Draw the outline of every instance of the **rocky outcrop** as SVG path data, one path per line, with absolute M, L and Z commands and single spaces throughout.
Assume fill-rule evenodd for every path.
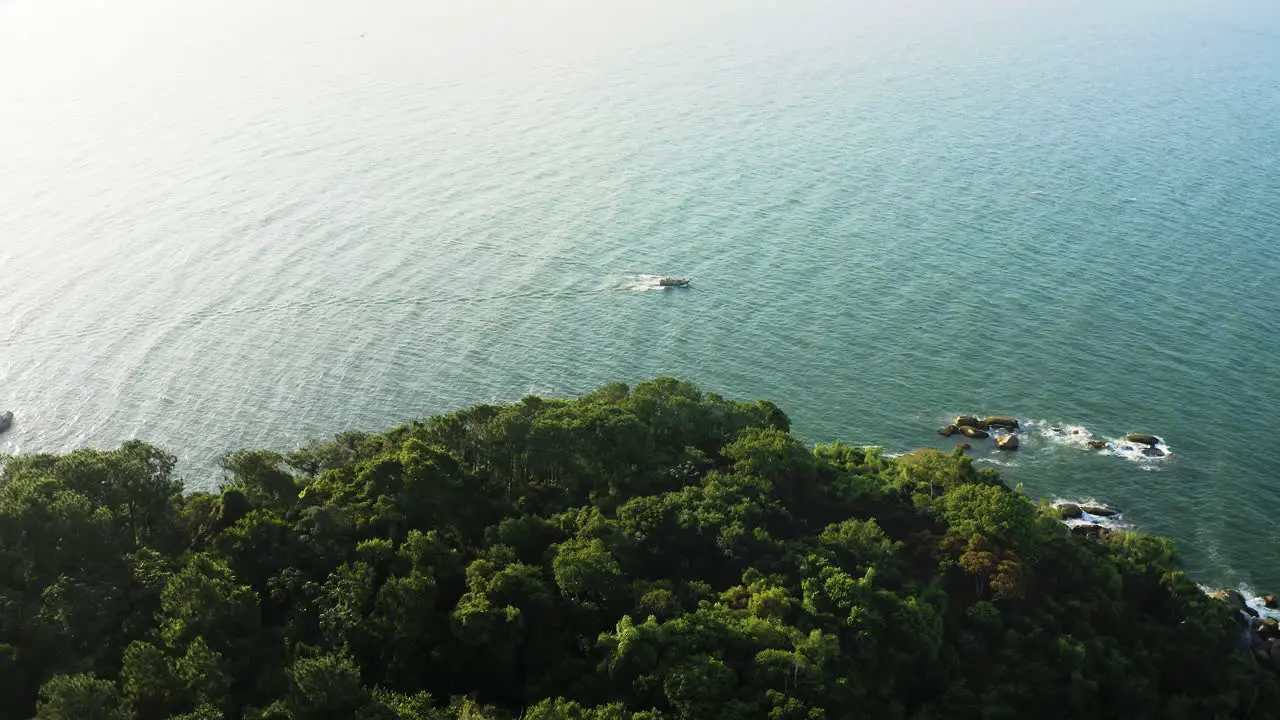
M 1017 436 L 1010 434 L 997 436 L 995 439 L 995 443 L 998 449 L 1008 451 L 1016 451 L 1019 446 L 1019 441 Z
M 1109 517 L 1119 514 L 1116 510 L 1104 507 L 1090 506 L 1080 506 L 1080 508 L 1083 512 L 1100 517 Z
M 1280 624 L 1273 618 L 1251 619 L 1249 626 L 1250 631 L 1247 640 L 1249 646 L 1252 650 L 1255 658 L 1262 667 L 1274 670 L 1280 671 Z
M 985 427 L 1002 429 L 1011 431 L 1019 429 L 1019 423 L 1015 418 L 1008 416 L 991 416 L 980 421 Z
M 1110 530 L 1100 525 L 1092 524 L 1073 525 L 1070 529 L 1072 535 L 1095 539 L 1104 539 L 1109 536 Z
M 1109 445 L 1108 441 L 1102 440 L 1091 440 L 1087 442 L 1087 447 L 1094 449 L 1106 449 Z
M 982 439 L 987 438 L 991 435 L 985 430 L 974 426 L 962 425 L 958 428 L 962 434 L 969 438 L 976 439 Z
M 1264 595 L 1262 598 L 1263 606 L 1269 609 L 1275 609 L 1280 607 L 1280 599 L 1278 599 L 1276 595 Z
M 965 416 L 957 416 L 952 423 L 960 428 L 967 427 L 981 428 L 979 419 L 974 416 L 967 415 Z
M 960 432 L 959 428 L 954 423 L 938 431 L 938 435 L 945 437 L 950 437 Z
M 1063 519 L 1080 519 L 1082 516 L 1082 508 L 1076 504 L 1070 503 L 1065 503 L 1057 507 L 1060 514 Z
M 1229 606 L 1238 611 L 1243 611 L 1247 606 L 1246 600 L 1238 591 L 1232 590 L 1220 590 L 1210 594 L 1210 597 L 1225 603 Z
M 1156 436 L 1150 434 L 1140 433 L 1132 433 L 1125 436 L 1126 441 L 1138 444 L 1144 444 L 1150 446 L 1154 446 L 1160 443 L 1160 439 Z

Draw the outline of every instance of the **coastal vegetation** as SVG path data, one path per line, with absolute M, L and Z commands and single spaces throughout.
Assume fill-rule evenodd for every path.
M 479 718 L 604 720 L 868 718 L 914 720 L 1046 717 L 1157 718 L 1268 718 L 1280 715 L 1280 682 L 1248 647 L 1240 609 L 1205 594 L 1181 569 L 1170 541 L 1121 531 L 1072 535 L 1061 522 L 1067 510 L 1035 503 L 959 453 L 922 450 L 892 459 L 873 448 L 803 444 L 791 435 L 787 416 L 771 402 L 733 402 L 671 378 L 609 386 L 572 400 L 531 397 L 506 406 L 481 405 L 374 434 L 348 433 L 286 453 L 243 449 L 224 458 L 225 481 L 217 491 L 184 493 L 171 454 L 138 441 L 113 450 L 4 458 L 0 489 L 0 720 L 142 719 Z

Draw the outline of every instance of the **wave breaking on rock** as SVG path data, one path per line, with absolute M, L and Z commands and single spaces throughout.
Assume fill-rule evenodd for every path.
M 1150 434 L 1136 433 L 1113 437 L 1108 437 L 1094 432 L 1084 425 L 1064 423 L 1054 423 L 1044 420 L 1034 420 L 1025 422 L 1025 427 L 1039 438 L 1060 445 L 1093 451 L 1098 453 L 1144 464 L 1147 469 L 1155 469 L 1154 463 L 1172 458 L 1175 454 L 1162 437 Z

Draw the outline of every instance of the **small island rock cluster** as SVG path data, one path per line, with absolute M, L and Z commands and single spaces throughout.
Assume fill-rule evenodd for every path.
M 1021 426 L 1017 419 L 1009 416 L 994 416 L 981 418 L 971 415 L 956 416 L 952 423 L 938 431 L 939 436 L 949 437 L 959 434 L 971 439 L 985 439 L 994 437 L 996 448 L 1013 452 L 1021 447 L 1018 432 Z M 1125 436 L 1121 442 L 1146 446 L 1140 451 L 1143 456 L 1153 458 L 1165 457 L 1168 453 L 1158 446 L 1163 442 L 1160 437 L 1147 433 L 1132 433 Z M 1115 447 L 1117 443 L 1092 436 L 1082 429 L 1069 429 L 1059 426 L 1049 427 L 1049 433 L 1059 436 L 1075 436 L 1090 437 L 1084 444 L 1091 449 L 1104 450 Z
M 964 415 L 955 417 L 953 423 L 938 431 L 939 436 L 948 437 L 959 434 L 972 439 L 985 439 L 991 437 L 995 430 L 995 443 L 997 448 L 1008 451 L 1016 451 L 1019 447 L 1019 439 L 1015 433 L 1021 427 L 1015 418 L 1007 416 L 993 416 L 981 419 L 971 415 Z
M 1124 436 L 1124 441 L 1133 444 L 1147 446 L 1141 451 L 1143 456 L 1157 458 L 1166 456 L 1166 452 L 1157 446 L 1161 443 L 1160 437 L 1147 433 L 1132 433 Z M 1091 439 L 1085 444 L 1092 449 L 1104 450 L 1113 446 L 1113 442 L 1103 439 Z

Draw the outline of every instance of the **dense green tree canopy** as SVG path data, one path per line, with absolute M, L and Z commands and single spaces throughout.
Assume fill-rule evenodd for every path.
M 0 719 L 366 719 L 525 718 L 530 720 L 805 719 L 864 718 L 918 720 L 1062 717 L 1225 719 L 1280 717 L 1278 681 L 1241 651 L 1238 618 L 1185 577 L 1168 541 L 1121 532 L 1093 540 L 1069 535 L 1050 507 L 1035 504 L 962 456 L 924 450 L 897 458 L 839 444 L 810 448 L 790 436 L 788 419 L 774 404 L 732 402 L 667 377 L 630 387 L 614 384 L 572 401 L 530 397 L 508 406 L 482 405 L 375 434 L 347 433 L 288 454 L 243 449 L 225 458 L 226 482 L 218 493 L 182 494 L 171 455 L 140 442 L 115 450 L 4 458 L 0 498 Z

